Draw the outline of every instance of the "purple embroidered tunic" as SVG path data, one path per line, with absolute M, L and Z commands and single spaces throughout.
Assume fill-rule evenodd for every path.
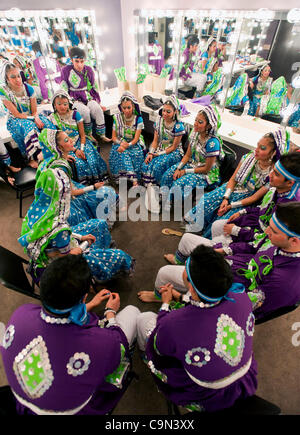
M 35 70 L 36 73 L 38 78 L 42 96 L 44 100 L 48 99 L 49 97 L 48 91 L 47 82 L 49 82 L 48 73 L 46 66 L 43 66 L 43 63 L 40 58 L 36 58 L 33 62 Z M 57 75 L 54 80 L 58 85 L 61 81 L 61 70 L 60 66 L 58 62 L 55 62 L 56 71 L 49 71 L 50 74 L 56 73 Z
M 103 328 L 99 327 L 99 318 L 94 314 L 90 312 L 88 325 L 78 326 L 69 322 L 68 318 L 58 318 L 46 313 L 40 305 L 26 304 L 16 310 L 8 323 L 2 345 L 0 348 L 8 381 L 17 400 L 17 409 L 20 414 L 27 412 L 35 414 L 92 415 L 105 414 L 116 405 L 124 391 L 122 385 L 120 372 L 128 364 L 128 342 L 121 328 L 117 326 Z
M 237 236 L 232 235 L 233 242 L 232 246 L 236 242 L 251 242 L 255 238 L 255 234 L 259 233 L 262 234 L 269 224 L 270 219 L 278 204 L 296 200 L 293 198 L 288 198 L 290 192 L 281 193 L 279 194 L 275 188 L 270 188 L 269 190 L 263 199 L 261 205 L 257 206 L 250 206 L 245 208 L 246 213 L 230 222 L 241 228 L 240 229 Z
M 235 281 L 244 284 L 246 288 L 253 305 L 253 310 L 257 319 L 264 317 L 269 313 L 282 307 L 292 305 L 296 303 L 300 300 L 300 253 L 289 253 L 273 246 L 266 249 L 266 244 L 262 241 L 256 255 L 245 253 L 236 253 L 231 256 L 226 256 L 226 260 L 230 262 Z
M 160 390 L 174 403 L 185 406 L 190 405 L 209 412 L 231 407 L 238 398 L 245 398 L 255 393 L 257 387 L 256 372 L 256 362 L 253 357 L 252 348 L 252 340 L 254 332 L 254 318 L 250 300 L 244 291 L 240 294 L 229 293 L 235 302 L 223 299 L 218 305 L 207 308 L 192 300 L 183 307 L 170 312 L 162 309 L 158 315 L 156 326 L 149 338 L 146 349 L 148 365 L 154 376 Z
M 62 77 L 63 83 L 62 85 L 69 94 L 71 98 L 74 98 L 74 100 L 82 102 L 83 104 L 87 104 L 89 100 L 96 100 L 99 104 L 101 100 L 99 94 L 95 88 L 95 77 L 93 69 L 89 66 L 85 65 L 82 72 L 79 72 L 74 69 L 73 65 L 66 65 L 62 70 Z

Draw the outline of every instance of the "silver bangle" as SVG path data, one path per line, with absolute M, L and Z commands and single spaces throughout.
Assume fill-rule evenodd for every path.
M 84 241 L 78 246 L 81 248 L 82 252 L 86 250 L 88 248 L 89 244 L 89 243 L 88 241 Z
M 233 191 L 229 188 L 226 189 L 226 190 L 223 198 L 225 199 L 229 199 L 232 192 Z
M 94 190 L 95 190 L 95 189 L 94 185 L 89 185 L 91 186 L 87 186 L 83 188 L 84 193 L 85 192 L 88 192 Z
M 116 315 L 117 314 L 116 311 L 111 308 L 105 308 L 104 312 L 104 316 L 105 315 L 110 312 L 111 312 Z
M 85 144 L 83 143 L 81 143 L 80 148 L 81 151 L 84 151 Z
M 72 236 L 76 239 L 80 241 L 81 241 L 82 237 L 83 236 L 77 233 L 72 233 Z
M 189 174 L 194 173 L 194 168 L 187 168 L 189 169 L 185 169 L 185 174 Z
M 231 208 L 235 208 L 242 207 L 242 201 L 238 201 L 230 203 L 231 207 Z
M 177 167 L 178 170 L 181 170 L 182 169 L 184 165 L 183 162 L 180 162 Z

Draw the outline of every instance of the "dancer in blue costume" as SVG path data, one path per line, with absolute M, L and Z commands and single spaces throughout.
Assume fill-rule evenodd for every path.
M 217 131 L 220 126 L 220 117 L 216 109 L 211 106 L 207 106 L 199 111 L 195 119 L 194 127 L 189 137 L 189 142 L 187 151 L 180 163 L 172 166 L 163 176 L 161 180 L 161 187 L 165 186 L 175 192 L 177 186 L 181 188 L 183 198 L 187 198 L 191 193 L 194 188 L 199 187 L 205 188 L 208 186 L 217 186 L 220 182 L 220 172 L 219 167 L 220 161 L 224 156 L 222 149 L 222 139 L 217 135 Z M 169 208 L 172 194 L 171 192 L 168 196 L 165 206 Z
M 249 80 L 249 85 L 253 92 L 252 98 L 250 98 L 250 105 L 248 115 L 253 116 L 259 116 L 261 100 L 263 96 L 269 96 L 273 79 L 270 77 L 271 69 L 268 64 L 262 67 L 259 71 L 259 74 L 252 79 Z
M 227 219 L 237 211 L 258 201 L 267 193 L 268 189 L 267 182 L 269 174 L 272 168 L 273 161 L 277 161 L 283 153 L 288 152 L 289 148 L 289 138 L 287 133 L 279 129 L 278 131 L 264 135 L 258 142 L 256 150 L 249 153 L 243 156 L 234 173 L 228 182 L 210 192 L 205 193 L 195 207 L 186 214 L 184 218 L 185 222 L 195 224 L 186 226 L 193 232 L 200 232 L 203 228 L 203 236 L 207 238 L 211 238 L 211 226 L 214 221 L 218 219 Z M 204 219 L 204 224 L 202 229 L 202 223 Z
M 249 101 L 248 92 L 248 77 L 247 73 L 242 73 L 237 79 L 234 84 L 232 88 L 230 88 L 228 92 L 229 96 L 226 100 L 226 106 L 244 106 L 247 101 Z
M 182 137 L 185 133 L 185 129 L 183 124 L 180 120 L 180 105 L 178 100 L 174 95 L 167 97 L 162 109 L 159 112 L 159 116 L 155 126 L 154 138 L 142 168 L 142 177 L 144 184 L 146 187 L 150 184 L 155 184 L 160 185 L 161 179 L 165 172 L 173 165 L 179 163 L 183 155 L 183 151 L 181 143 Z
M 74 150 L 70 152 L 70 156 L 74 157 L 79 182 L 83 184 L 88 185 L 100 181 L 108 181 L 108 172 L 106 163 L 102 158 L 90 139 L 85 133 L 83 120 L 79 112 L 75 109 L 73 109 L 72 100 L 66 91 L 60 89 L 53 95 L 52 102 L 54 112 L 47 117 L 40 115 L 40 116 L 45 128 L 50 128 L 62 130 L 74 141 Z
M 37 103 L 33 87 L 26 83 L 22 82 L 20 71 L 15 65 L 5 61 L 2 67 L 1 74 L 0 97 L 4 105 L 8 109 L 7 130 L 11 133 L 12 137 L 17 144 L 23 157 L 28 161 L 28 165 L 36 168 L 42 155 L 38 137 L 39 129 L 43 127 L 38 115 L 37 114 Z
M 71 191 L 70 214 L 67 222 L 72 226 L 90 219 L 99 218 L 106 220 L 109 226 L 112 227 L 115 219 L 115 211 L 119 201 L 119 197 L 111 186 L 104 186 L 104 182 L 97 182 L 91 185 L 87 186 L 73 180 L 71 180 Z M 51 152 L 48 142 L 48 139 L 46 135 L 40 135 L 39 138 L 45 160 L 46 158 L 55 157 Z M 65 139 L 70 144 L 70 149 L 75 150 L 72 147 L 73 141 L 68 135 Z M 68 153 L 67 160 L 73 159 L 75 158 Z M 105 201 L 105 204 L 100 205 L 101 201 Z M 70 152 L 74 155 L 74 151 Z
M 42 141 L 47 144 L 52 157 L 46 159 L 38 168 L 34 201 L 23 221 L 21 235 L 18 240 L 25 250 L 30 259 L 31 273 L 36 282 L 38 282 L 45 268 L 55 257 L 67 254 L 77 255 L 83 253 L 90 267 L 95 279 L 102 282 L 111 279 L 121 272 L 130 273 L 135 261 L 124 251 L 117 249 L 109 249 L 111 238 L 106 221 L 97 219 L 84 222 L 72 227 L 68 223 L 71 193 L 70 182 L 70 168 L 66 159 L 68 152 L 72 149 L 67 137 L 66 133 L 49 129 L 44 129 L 40 136 Z M 87 242 L 87 246 L 79 245 L 78 241 Z
M 141 113 L 138 102 L 132 93 L 126 91 L 122 96 L 119 103 L 119 112 L 113 118 L 113 126 L 112 137 L 113 143 L 109 157 L 109 166 L 114 180 L 118 183 L 120 178 L 125 178 L 132 182 L 135 187 L 141 179 L 141 169 L 144 159 L 144 153 L 145 145 L 143 137 L 141 133 L 144 127 L 143 119 Z

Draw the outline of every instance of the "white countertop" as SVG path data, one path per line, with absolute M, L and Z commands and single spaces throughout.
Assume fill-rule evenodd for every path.
M 219 134 L 223 140 L 250 150 L 255 148 L 258 141 L 264 133 L 274 132 L 279 128 L 279 124 L 246 115 L 236 116 L 225 109 L 221 114 L 222 125 L 219 130 Z M 113 88 L 101 92 L 101 104 L 106 107 L 111 115 L 117 113 L 120 97 L 119 88 Z M 189 115 L 182 117 L 182 121 L 189 126 L 193 126 L 196 115 L 201 107 L 199 104 L 192 103 L 187 100 L 179 100 L 181 104 L 184 104 L 186 108 L 190 113 Z M 0 140 L 2 143 L 11 140 L 11 136 L 6 127 L 6 117 L 0 117 Z M 142 111 L 149 114 L 150 121 L 155 121 L 158 115 L 158 111 L 153 110 L 140 101 L 140 107 Z M 293 133 L 292 128 L 288 127 L 292 142 L 300 148 L 300 134 Z M 156 98 L 167 98 L 164 95 L 148 91 L 144 91 L 144 95 L 150 95 Z M 51 106 L 51 105 L 38 106 L 38 111 L 40 111 Z

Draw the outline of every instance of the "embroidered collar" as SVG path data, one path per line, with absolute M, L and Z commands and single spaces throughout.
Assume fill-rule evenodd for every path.
M 67 317 L 58 317 L 52 316 L 44 311 L 45 310 L 41 309 L 40 314 L 41 318 L 47 323 L 54 324 L 67 324 L 71 323 L 71 320 Z
M 276 254 L 279 255 L 290 257 L 300 257 L 300 252 L 296 252 L 292 253 L 293 252 L 288 252 L 284 251 L 279 248 L 278 247 Z

